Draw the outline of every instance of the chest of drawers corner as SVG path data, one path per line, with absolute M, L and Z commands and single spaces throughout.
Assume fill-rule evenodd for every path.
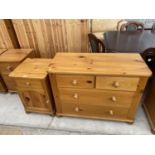
M 19 96 L 22 102 L 26 112 L 44 113 L 45 114 L 54 115 L 55 112 L 53 98 L 50 86 L 50 84 L 47 72 L 48 65 L 51 63 L 50 59 L 38 59 L 36 58 L 32 59 L 28 58 L 20 64 L 13 72 L 11 72 L 9 76 L 10 76 L 16 85 L 16 88 Z
M 33 49 L 5 49 L 5 51 L 1 51 L 0 58 L 0 91 L 6 91 L 8 90 L 10 92 L 16 92 L 16 86 L 13 80 L 9 77 L 9 73 L 10 73 L 24 60 L 29 57 L 29 58 L 34 57 L 34 54 Z
M 121 121 L 132 123 L 134 122 L 135 115 L 148 78 L 151 74 L 151 72 L 139 54 L 126 54 L 94 53 L 58 53 L 54 58 L 48 70 L 52 89 L 55 101 L 56 113 L 57 115 L 66 116 L 70 116 L 101 119 Z

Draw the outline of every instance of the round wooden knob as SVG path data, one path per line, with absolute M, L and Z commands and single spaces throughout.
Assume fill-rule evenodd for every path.
M 6 69 L 10 71 L 12 70 L 12 67 L 11 66 L 7 66 L 7 68 Z
M 29 86 L 30 86 L 30 82 L 26 82 L 26 85 Z
M 117 82 L 114 82 L 114 85 L 116 88 L 120 86 L 119 82 L 115 81 Z
M 72 83 L 73 85 L 77 85 L 77 80 L 73 80 Z
M 78 99 L 78 94 L 76 92 L 73 97 L 76 99 Z
M 116 102 L 116 97 L 114 96 L 112 96 L 111 99 L 113 102 Z
M 112 115 L 114 114 L 112 109 L 111 111 L 110 109 L 109 114 Z
M 46 103 L 49 104 L 50 103 L 49 100 L 46 100 Z
M 75 109 L 76 112 L 79 112 L 79 108 L 77 106 Z

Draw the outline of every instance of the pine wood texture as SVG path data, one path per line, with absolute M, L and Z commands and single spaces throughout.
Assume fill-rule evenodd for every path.
M 1 19 L 0 22 L 0 48 L 19 48 L 19 44 L 14 30 L 11 20 L 5 19 Z
M 115 53 L 117 54 L 107 53 L 57 53 L 53 60 L 51 65 L 49 68 L 49 73 L 53 73 L 76 74 L 90 74 L 100 75 L 127 76 L 142 76 L 147 77 L 151 75 L 151 71 L 148 68 L 144 61 L 139 54 Z
M 82 117 L 103 119 L 121 121 L 130 122 L 130 123 L 134 122 L 135 115 L 140 102 L 141 97 L 145 87 L 148 77 L 151 76 L 151 72 L 139 54 L 122 54 L 114 53 L 116 54 L 104 53 L 100 54 L 94 53 L 70 53 L 66 54 L 62 53 L 57 53 L 53 60 L 52 60 L 48 70 L 50 78 L 51 85 L 55 101 L 57 115 Z
M 20 97 L 25 108 L 25 111 L 28 112 L 35 112 L 48 114 L 53 115 L 55 111 L 54 108 L 54 106 L 52 94 L 49 82 L 47 71 L 49 64 L 50 66 L 51 60 L 49 59 L 32 59 L 28 58 L 17 67 L 9 76 L 13 79 L 16 84 L 17 90 Z
M 88 51 L 88 40 L 87 35 L 89 30 L 88 21 L 86 20 L 72 20 L 52 19 L 54 20 L 48 19 L 27 19 L 19 20 L 13 19 L 12 22 L 21 48 L 34 48 L 36 56 L 39 57 L 45 58 L 49 58 L 54 57 L 55 53 L 60 52 L 72 52 L 70 51 L 81 52 Z
M 2 78 L 5 83 L 5 86 L 6 84 L 8 90 L 11 91 L 16 91 L 16 86 L 14 82 L 9 76 L 10 72 L 14 70 L 22 61 L 28 57 L 32 57 L 34 56 L 33 51 L 33 49 L 8 49 L 7 51 L 3 52 L 0 56 L 0 73 Z
M 144 108 L 148 117 L 152 130 L 153 133 L 155 133 L 155 75 L 153 75 L 152 79 L 150 81 L 147 93 L 144 104 Z
M 0 55 L 6 51 L 8 49 L 0 49 Z

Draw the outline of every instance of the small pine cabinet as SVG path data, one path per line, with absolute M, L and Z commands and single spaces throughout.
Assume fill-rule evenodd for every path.
M 16 85 L 17 90 L 25 109 L 25 110 L 27 113 L 32 112 L 44 113 L 52 115 L 54 114 L 54 107 L 52 93 L 50 87 L 49 80 L 47 72 L 48 65 L 51 63 L 50 59 L 30 59 L 28 58 L 22 63 L 9 75 L 14 81 Z

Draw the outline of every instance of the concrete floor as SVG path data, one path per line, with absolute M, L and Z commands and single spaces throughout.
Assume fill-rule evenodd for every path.
M 39 134 L 48 135 L 59 135 L 63 134 L 67 135 L 74 134 L 108 134 L 137 134 L 152 134 L 150 130 L 150 126 L 147 119 L 142 107 L 139 108 L 136 117 L 135 123 L 131 125 L 126 123 L 118 122 L 107 121 L 91 119 L 74 118 L 68 117 L 54 117 L 47 115 L 33 113 L 27 114 L 24 111 L 24 109 L 20 100 L 17 94 L 12 94 L 8 93 L 6 94 L 0 94 L 0 134 L 26 134 L 30 135 L 32 134 L 41 135 Z

